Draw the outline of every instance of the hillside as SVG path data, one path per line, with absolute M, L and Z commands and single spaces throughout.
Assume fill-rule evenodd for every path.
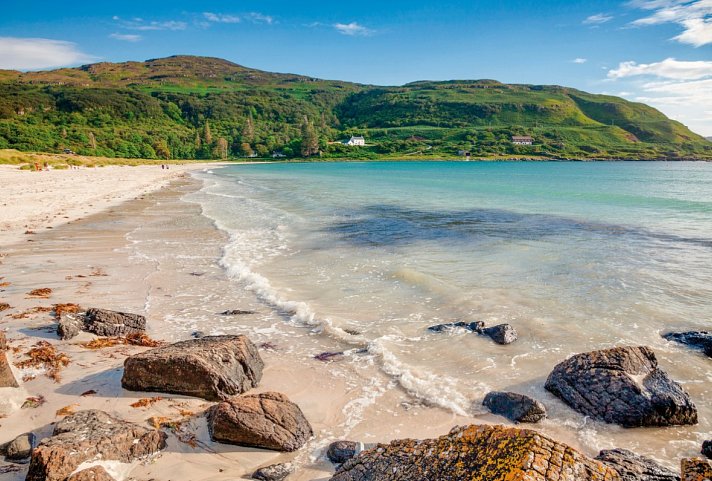
M 28 151 L 62 152 L 66 148 L 84 155 L 138 158 L 208 158 L 268 156 L 277 151 L 290 158 L 320 152 L 321 158 L 358 158 L 409 157 L 452 158 L 460 150 L 470 151 L 474 157 L 593 158 L 655 159 L 712 158 L 712 144 L 651 107 L 610 96 L 595 95 L 560 86 L 509 85 L 490 80 L 434 82 L 416 82 L 398 87 L 380 87 L 260 71 L 215 58 L 178 56 L 141 62 L 102 63 L 44 72 L 0 71 L 0 147 Z M 335 142 L 351 135 L 365 135 L 368 146 L 352 149 Z M 533 146 L 512 146 L 511 135 L 528 135 L 534 138 Z

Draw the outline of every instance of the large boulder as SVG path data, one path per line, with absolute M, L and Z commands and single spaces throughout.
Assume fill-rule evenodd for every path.
M 5 334 L 4 332 L 0 331 L 0 388 L 11 387 L 15 388 L 20 386 L 15 378 L 6 355 L 7 345 Z
M 688 458 L 686 459 L 682 459 L 681 463 L 682 481 L 708 481 L 712 480 L 712 462 L 698 458 Z
M 474 425 L 465 427 L 456 427 L 448 434 L 437 439 L 417 440 L 410 439 L 398 440 L 362 452 L 342 465 L 330 481 L 529 481 L 610 481 L 619 480 L 618 473 L 611 468 L 582 454 L 570 447 L 557 442 L 534 431 L 500 426 Z
M 662 466 L 653 460 L 624 449 L 602 450 L 595 459 L 600 461 L 608 465 L 618 472 L 622 481 L 680 481 L 680 475 Z
M 122 463 L 130 463 L 163 449 L 166 445 L 166 434 L 161 431 L 151 429 L 115 418 L 102 411 L 88 409 L 66 417 L 56 424 L 52 436 L 43 440 L 33 452 L 26 481 L 65 481 L 82 463 L 99 459 L 106 461 L 118 461 Z
M 312 428 L 299 407 L 282 394 L 274 392 L 267 392 L 258 394 L 235 396 L 212 407 L 208 414 L 208 423 L 212 439 L 219 442 L 282 451 L 294 451 L 302 447 L 313 434 Z
M 493 391 L 487 394 L 484 399 L 483 405 L 490 409 L 491 412 L 505 417 L 513 422 L 536 423 L 546 417 L 546 409 L 542 403 L 532 398 L 518 393 Z
M 224 400 L 257 386 L 262 376 L 263 362 L 256 347 L 245 335 L 225 335 L 223 336 L 209 336 L 159 347 L 127 358 L 125 362 L 122 386 L 129 390 L 180 394 L 202 398 L 211 401 Z
M 83 330 L 93 333 L 99 336 L 120 337 L 144 333 L 146 329 L 146 318 L 141 315 L 114 311 L 96 308 L 91 308 L 86 311 Z
M 707 356 L 712 357 L 712 332 L 706 331 L 688 331 L 686 332 L 673 332 L 665 334 L 661 336 L 668 340 L 680 343 L 703 351 Z
M 546 388 L 578 412 L 606 422 L 619 424 L 626 427 L 684 425 L 697 423 L 697 410 L 689 396 L 679 384 L 669 378 L 665 372 L 658 368 L 657 358 L 649 347 L 619 347 L 576 355 L 557 365 L 547 379 Z

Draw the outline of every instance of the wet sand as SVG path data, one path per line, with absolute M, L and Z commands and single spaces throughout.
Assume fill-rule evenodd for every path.
M 154 415 L 185 420 L 185 432 L 195 436 L 197 443 L 184 443 L 171 433 L 166 451 L 132 469 L 130 479 L 153 479 L 230 480 L 250 474 L 259 467 L 279 462 L 293 462 L 299 470 L 289 479 L 300 480 L 329 479 L 334 467 L 323 456 L 327 444 L 346 435 L 366 443 L 405 437 L 422 437 L 446 433 L 454 425 L 473 422 L 445 411 L 416 404 L 384 374 L 377 384 L 370 379 L 376 371 L 367 365 L 356 371 L 340 361 L 325 363 L 293 353 L 289 339 L 304 328 L 276 319 L 250 294 L 234 287 L 217 264 L 225 236 L 200 214 L 200 206 L 179 200 L 183 195 L 200 187 L 199 181 L 181 177 L 162 189 L 54 229 L 37 232 L 28 240 L 0 245 L 0 278 L 10 284 L 0 288 L 0 299 L 13 307 L 0 314 L 0 328 L 6 332 L 10 349 L 8 354 L 12 363 L 25 359 L 24 354 L 38 341 L 47 341 L 71 358 L 71 364 L 62 370 L 58 383 L 50 379 L 40 370 L 14 368 L 17 379 L 25 378 L 19 391 L 0 393 L 8 404 L 22 404 L 27 397 L 43 396 L 46 402 L 37 408 L 15 409 L 0 421 L 0 444 L 31 430 L 41 439 L 50 434 L 61 408 L 103 410 L 120 418 L 144 424 Z M 36 307 L 49 307 L 57 303 L 75 303 L 85 307 L 100 307 L 147 315 L 149 336 L 166 341 L 187 340 L 186 324 L 199 331 L 203 323 L 213 326 L 207 334 L 246 333 L 258 345 L 266 366 L 258 391 L 281 391 L 300 406 L 314 428 L 315 437 L 297 453 L 281 453 L 210 442 L 203 413 L 211 403 L 188 397 L 124 391 L 120 384 L 124 358 L 146 348 L 122 346 L 93 350 L 80 346 L 95 337 L 85 333 L 69 341 L 59 341 L 51 312 L 38 312 L 16 320 L 13 316 Z M 218 315 L 224 309 L 256 310 L 254 315 L 232 318 Z M 152 396 L 164 397 L 148 408 L 131 408 L 132 402 Z M 47 299 L 29 298 L 29 290 L 50 287 L 53 294 Z M 315 334 L 311 350 L 316 354 L 333 348 Z M 18 471 L 1 475 L 3 480 L 24 480 L 26 465 Z M 193 416 L 181 417 L 180 410 L 194 412 Z M 81 396 L 92 390 L 97 394 Z

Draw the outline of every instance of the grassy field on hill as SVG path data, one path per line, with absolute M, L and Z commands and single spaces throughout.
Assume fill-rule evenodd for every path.
M 379 87 L 252 70 L 221 59 L 179 56 L 139 62 L 93 64 L 77 68 L 25 73 L 0 70 L 0 149 L 56 153 L 70 150 L 82 156 L 135 159 L 200 159 L 271 158 L 276 152 L 281 158 L 362 159 L 399 158 L 458 158 L 458 151 L 468 151 L 475 158 L 673 159 L 712 159 L 712 144 L 651 107 L 610 96 L 595 95 L 560 86 L 507 85 L 492 80 L 433 82 L 417 82 L 398 87 Z M 338 142 L 352 135 L 365 135 L 367 147 L 347 147 Z M 533 146 L 512 145 L 512 135 L 528 135 L 534 138 Z

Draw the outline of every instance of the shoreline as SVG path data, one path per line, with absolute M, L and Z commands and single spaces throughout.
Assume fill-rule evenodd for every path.
M 324 363 L 296 354 L 290 344 L 295 337 L 309 331 L 308 348 L 314 354 L 335 349 L 335 341 L 304 326 L 295 325 L 229 278 L 219 262 L 227 238 L 189 197 L 202 188 L 200 180 L 185 174 L 146 193 L 54 229 L 39 231 L 30 242 L 2 246 L 5 257 L 0 259 L 0 277 L 11 284 L 0 293 L 14 308 L 0 313 L 0 329 L 8 330 L 13 362 L 23 359 L 22 355 L 38 340 L 47 340 L 72 359 L 58 384 L 38 372 L 22 386 L 28 396 L 44 395 L 47 403 L 35 409 L 21 410 L 0 421 L 3 433 L 0 444 L 30 429 L 41 438 L 48 434 L 60 408 L 102 409 L 118 417 L 144 425 L 151 416 L 175 417 L 179 409 L 195 412 L 186 425 L 199 441 L 195 449 L 170 434 L 168 449 L 149 462 L 136 466 L 130 475 L 139 479 L 179 479 L 228 481 L 251 473 L 258 467 L 281 462 L 292 462 L 299 468 L 290 481 L 327 480 L 334 471 L 323 452 L 328 443 L 344 437 L 367 443 L 384 442 L 404 437 L 425 438 L 446 434 L 456 424 L 503 424 L 502 418 L 485 412 L 460 416 L 414 399 L 388 375 L 370 366 L 342 362 Z M 123 358 L 145 348 L 121 346 L 91 351 L 79 345 L 94 338 L 85 332 L 73 341 L 57 341 L 54 322 L 48 312 L 31 314 L 23 320 L 10 317 L 35 306 L 49 307 L 58 302 L 74 302 L 85 307 L 100 307 L 147 315 L 149 336 L 171 342 L 190 338 L 190 333 L 206 325 L 219 326 L 207 334 L 246 334 L 257 344 L 274 343 L 275 348 L 260 348 L 266 367 L 261 385 L 251 392 L 280 391 L 299 405 L 314 428 L 315 436 L 303 449 L 294 453 L 278 453 L 210 442 L 202 412 L 211 404 L 199 399 L 168 395 L 148 408 L 131 408 L 131 403 L 157 394 L 124 391 L 120 386 Z M 593 456 L 593 449 L 557 424 L 562 420 L 552 419 L 532 428 Z M 254 310 L 257 315 L 226 319 L 216 313 L 233 308 Z M 50 299 L 27 299 L 26 293 L 41 286 L 54 289 Z M 24 471 L 19 471 L 12 481 L 24 479 Z M 80 395 L 90 389 L 98 392 L 93 396 Z
M 200 206 L 180 199 L 202 187 L 194 178 L 177 178 L 165 187 L 50 230 L 38 232 L 32 242 L 3 245 L 0 274 L 9 284 L 0 289 L 1 297 L 12 306 L 0 314 L 0 329 L 7 333 L 10 364 L 26 359 L 25 354 L 40 341 L 46 341 L 71 359 L 57 383 L 47 377 L 42 369 L 13 369 L 21 387 L 15 394 L 15 409 L 1 421 L 0 445 L 29 430 L 40 439 L 48 436 L 61 410 L 101 409 L 116 417 L 144 425 L 153 416 L 176 417 L 179 410 L 195 412 L 186 426 L 198 440 L 196 449 L 169 435 L 168 450 L 133 468 L 130 477 L 161 480 L 179 479 L 227 481 L 249 475 L 261 466 L 290 461 L 298 468 L 290 479 L 301 481 L 330 478 L 334 468 L 323 454 L 327 444 L 348 434 L 368 442 L 385 441 L 398 437 L 422 437 L 445 434 L 456 424 L 471 423 L 471 419 L 413 402 L 406 393 L 392 385 L 390 389 L 371 392 L 368 381 L 369 371 L 350 373 L 350 366 L 304 359 L 290 351 L 288 340 L 307 328 L 279 320 L 250 293 L 236 288 L 217 263 L 226 235 L 200 214 Z M 219 319 L 217 312 L 228 307 L 255 309 L 254 319 L 234 320 L 219 333 L 245 333 L 257 344 L 272 343 L 276 346 L 259 350 L 266 366 L 260 387 L 249 392 L 280 391 L 301 407 L 315 430 L 315 436 L 303 449 L 291 454 L 214 443 L 209 438 L 203 413 L 212 403 L 194 398 L 122 390 L 120 380 L 124 358 L 146 349 L 127 345 L 90 351 L 80 345 L 96 338 L 86 332 L 71 341 L 60 341 L 56 335 L 56 324 L 49 310 L 53 304 L 71 302 L 86 307 L 98 307 L 143 314 L 148 317 L 148 333 L 152 338 L 171 342 L 191 337 L 185 333 L 198 328 L 201 315 Z M 197 315 L 197 322 L 190 318 L 196 305 L 175 306 L 181 293 L 209 282 L 211 291 L 218 291 L 213 312 Z M 190 256 L 164 251 L 165 244 L 175 245 L 184 235 L 184 221 L 198 220 L 189 233 L 201 235 L 201 253 Z M 156 233 L 166 236 L 157 252 L 166 254 L 164 259 L 146 259 L 134 246 L 157 241 Z M 401 418 L 381 413 L 376 398 L 395 406 L 408 401 Z M 26 293 L 41 286 L 53 289 L 49 299 L 29 298 Z M 145 408 L 131 408 L 131 403 L 158 395 L 163 400 Z M 16 409 L 29 397 L 43 397 L 43 404 L 36 408 Z M 331 349 L 330 339 L 314 338 L 314 353 Z M 26 466 L 2 479 L 21 481 L 26 474 Z M 176 320 L 190 323 L 186 332 L 174 328 Z M 186 266 L 172 265 L 176 258 L 185 258 Z M 428 425 L 422 425 L 418 418 L 428 414 Z M 354 429 L 354 424 L 370 418 L 375 419 Z M 45 308 L 46 312 L 29 312 L 36 307 Z M 382 373 L 384 384 L 392 383 Z M 18 320 L 12 317 L 28 313 Z M 95 395 L 81 395 L 92 390 Z

